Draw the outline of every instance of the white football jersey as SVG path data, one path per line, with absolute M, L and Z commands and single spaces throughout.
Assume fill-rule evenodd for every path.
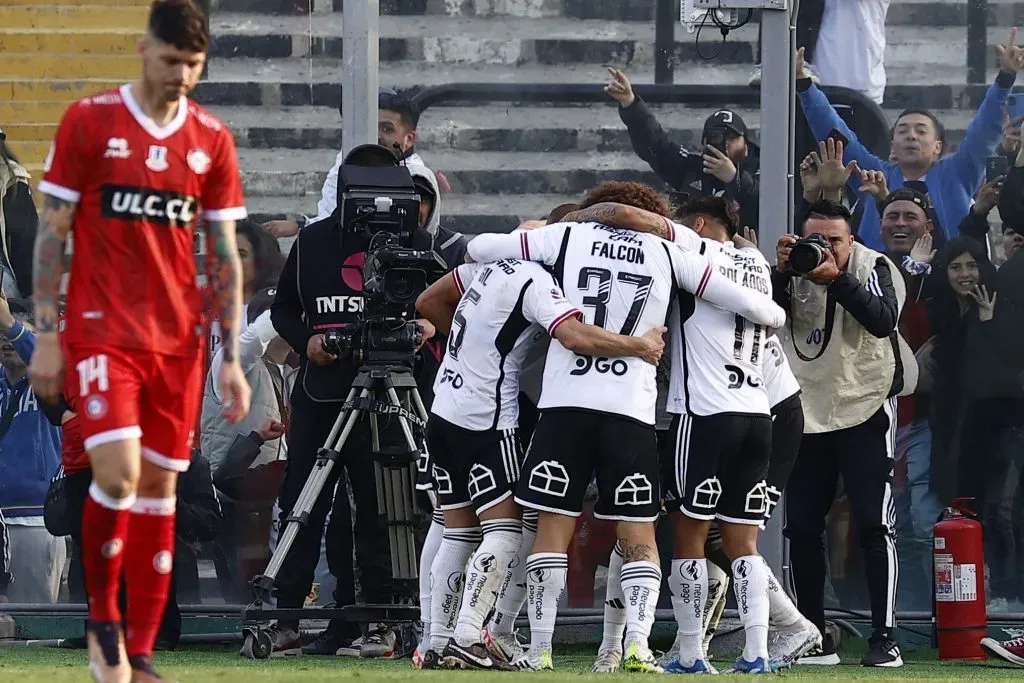
M 795 377 L 777 336 L 773 336 L 766 341 L 766 354 L 763 360 L 763 372 L 770 405 L 772 409 L 787 399 L 800 392 L 801 388 L 798 381 Z
M 563 223 L 505 235 L 480 235 L 469 243 L 469 255 L 478 261 L 515 257 L 540 261 L 551 266 L 569 301 L 584 312 L 585 321 L 619 334 L 637 336 L 664 325 L 671 300 L 677 288 L 707 296 L 723 297 L 746 311 L 750 296 L 743 288 L 716 276 L 707 257 L 687 252 L 656 236 L 611 228 L 594 223 Z M 652 426 L 655 422 L 656 389 L 655 367 L 636 357 L 598 358 L 573 353 L 554 341 L 549 347 L 539 408 L 575 407 L 624 416 Z M 772 320 L 783 313 L 772 303 L 756 310 Z
M 451 423 L 469 430 L 505 430 L 517 427 L 520 366 L 531 344 L 537 339 L 546 337 L 568 319 L 581 316 L 580 311 L 568 302 L 552 276 L 536 263 L 513 260 L 503 260 L 492 263 L 459 265 L 453 272 L 462 297 L 456 310 L 445 354 L 435 380 L 433 402 L 431 412 Z
M 765 327 L 682 291 L 669 317 L 671 372 L 668 409 L 672 413 L 705 416 L 723 414 L 769 415 L 770 405 L 762 369 L 767 338 Z M 739 250 L 732 245 L 701 238 L 690 229 L 676 224 L 673 238 L 682 248 L 708 255 L 720 274 L 750 290 L 756 295 L 771 301 L 772 289 L 769 266 L 760 252 L 754 249 Z

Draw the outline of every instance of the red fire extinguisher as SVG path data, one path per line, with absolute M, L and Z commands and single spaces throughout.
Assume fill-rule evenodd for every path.
M 980 645 L 981 639 L 987 636 L 983 540 L 982 526 L 968 505 L 970 498 L 956 499 L 947 507 L 934 527 L 933 567 L 934 571 L 934 610 L 940 659 L 986 659 L 987 655 Z

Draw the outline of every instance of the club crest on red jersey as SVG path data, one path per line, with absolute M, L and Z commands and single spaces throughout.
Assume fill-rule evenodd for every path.
M 210 168 L 212 164 L 212 160 L 205 150 L 199 148 L 190 150 L 187 156 L 187 162 L 192 171 L 198 175 L 204 175 Z
M 154 172 L 161 172 L 165 171 L 169 168 L 168 153 L 167 146 L 150 145 L 149 148 L 148 156 L 145 162 L 147 168 Z

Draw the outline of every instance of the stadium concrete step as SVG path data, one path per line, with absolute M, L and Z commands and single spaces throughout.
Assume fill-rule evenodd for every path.
M 471 106 L 440 105 L 427 109 L 422 115 L 418 130 L 417 149 L 425 154 L 434 150 L 457 150 L 479 152 L 513 151 L 546 153 L 550 152 L 631 151 L 629 138 L 615 106 L 546 107 L 540 106 L 493 105 Z M 341 147 L 341 121 L 336 109 L 324 107 L 212 107 L 212 111 L 226 123 L 234 133 L 239 146 L 252 148 L 337 149 Z M 717 109 L 666 105 L 650 105 L 651 110 L 673 141 L 691 148 L 699 143 L 704 120 Z M 946 127 L 950 145 L 958 146 L 974 113 L 960 110 L 936 110 L 936 114 Z M 760 111 L 736 107 L 750 130 L 752 139 L 757 142 L 760 136 Z M 900 110 L 885 110 L 888 120 L 894 120 Z
M 208 80 L 199 83 L 195 93 L 197 100 L 210 105 L 281 106 L 315 105 L 338 106 L 344 65 L 340 59 L 281 58 L 271 60 L 249 59 L 214 59 L 210 62 Z M 608 79 L 606 67 L 598 65 L 571 65 L 563 67 L 528 65 L 513 67 L 505 65 L 441 65 L 410 61 L 381 64 L 380 84 L 411 94 L 420 88 L 457 83 L 514 84 L 550 84 L 573 83 L 604 84 Z M 923 66 L 888 69 L 890 86 L 886 90 L 886 108 L 921 106 L 933 109 L 977 109 L 987 86 L 964 84 L 967 69 Z M 674 83 L 696 85 L 745 85 L 751 72 L 750 65 L 693 62 L 678 65 Z M 631 72 L 636 84 L 653 82 L 653 68 Z M 995 67 L 990 69 L 990 80 L 995 78 Z M 0 61 L 0 78 L 4 66 Z
M 598 19 L 616 21 L 654 21 L 655 0 L 381 0 L 380 7 L 382 15 L 438 15 L 501 18 L 511 17 L 528 18 L 544 18 L 563 17 L 579 19 Z M 966 26 L 966 4 L 965 0 L 891 0 L 887 20 L 888 25 L 933 26 Z M 310 0 L 284 4 L 281 0 L 213 0 L 220 11 L 259 12 L 269 14 L 298 13 L 309 13 Z M 1021 22 L 1017 0 L 988 0 L 990 23 L 995 26 L 1009 27 Z M 314 13 L 332 10 L 341 11 L 343 0 L 317 0 L 313 6 Z M 756 12 L 751 21 L 757 23 Z
M 548 155 L 566 152 L 632 152 L 631 142 L 614 106 L 561 107 L 497 105 L 475 106 L 439 106 L 424 111 L 419 127 L 417 147 L 431 166 L 434 151 L 493 152 L 529 152 Z M 247 149 L 336 150 L 341 149 L 341 121 L 336 109 L 325 107 L 269 107 L 215 106 L 211 110 L 233 130 L 239 148 Z M 708 108 L 691 108 L 672 105 L 651 105 L 652 111 L 674 142 L 692 149 L 699 144 L 704 119 L 716 110 Z M 50 123 L 16 125 L 5 129 L 13 140 L 51 140 L 65 103 L 52 103 Z M 958 110 L 937 110 L 936 114 L 947 128 L 948 150 L 958 146 L 973 116 L 973 112 Z M 15 144 L 13 149 L 28 163 L 41 163 L 49 149 L 46 144 Z M 760 111 L 737 108 L 756 143 L 760 136 Z M 0 102 L 0 120 L 20 120 L 8 112 L 18 112 L 22 104 Z M 885 110 L 888 120 L 893 121 L 900 110 Z
M 442 226 L 467 234 L 475 234 L 483 232 L 507 232 L 526 219 L 544 218 L 550 210 L 564 203 L 582 200 L 582 196 L 575 194 L 485 195 L 446 193 L 441 197 Z M 315 213 L 317 197 L 259 196 L 247 197 L 247 206 L 251 219 L 260 222 L 277 218 Z
M 57 30 L 74 28 L 80 30 L 111 29 L 118 28 L 143 30 L 149 11 L 147 4 L 140 4 L 136 6 L 115 7 L 110 5 L 91 5 L 80 3 L 64 5 L 56 4 L 21 4 L 24 0 L 13 0 L 13 4 L 0 5 L 0 27 L 11 29 Z
M 380 21 L 380 58 L 382 62 L 412 60 L 441 64 L 588 64 L 629 66 L 653 64 L 655 27 L 653 21 L 633 22 L 563 18 L 502 18 L 443 16 L 381 16 Z M 305 16 L 289 16 L 220 12 L 211 17 L 212 57 L 341 57 L 342 13 Z M 917 25 L 887 27 L 886 67 L 965 67 L 966 41 L 965 26 L 923 28 Z M 717 31 L 706 30 L 700 40 L 676 23 L 674 55 L 677 63 L 713 60 L 719 64 L 753 64 L 758 37 L 757 24 L 749 24 L 730 33 L 724 47 Z M 1003 31 L 989 31 L 990 52 L 994 59 L 996 45 L 1007 38 Z
M 136 55 L 138 41 L 145 29 L 127 29 L 114 31 L 109 29 L 89 30 L 75 28 L 67 29 L 11 29 L 3 26 L 0 30 L 0 49 L 5 55 L 32 54 L 45 54 L 51 56 L 76 56 L 84 55 L 113 56 Z
M 99 79 L 67 80 L 53 79 L 44 81 L 40 80 L 30 80 L 0 79 L 0 100 L 14 100 L 22 102 L 60 102 L 69 103 L 118 86 L 126 82 L 122 79 L 103 80 Z

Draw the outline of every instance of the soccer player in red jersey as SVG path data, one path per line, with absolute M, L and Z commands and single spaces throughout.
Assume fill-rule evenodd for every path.
M 38 189 L 46 195 L 35 250 L 35 307 L 39 335 L 29 371 L 33 387 L 41 399 L 53 401 L 63 388 L 79 415 L 94 477 L 83 518 L 83 543 L 90 616 L 90 670 L 95 680 L 116 683 L 159 681 L 151 660 L 153 644 L 167 597 L 173 558 L 176 476 L 188 467 L 202 376 L 204 337 L 193 245 L 195 222 L 202 217 L 208 222 L 208 252 L 217 265 L 211 274 L 224 347 L 224 360 L 218 380 L 227 419 L 237 421 L 248 412 L 249 390 L 236 358 L 241 306 L 240 265 L 236 250 L 235 222 L 246 216 L 233 136 L 219 120 L 187 98 L 203 70 L 209 39 L 204 15 L 191 0 L 159 0 L 152 5 L 147 32 L 139 44 L 141 79 L 71 105 L 62 119 Z M 57 338 L 58 299 L 65 241 L 72 230 L 75 235 L 66 307 L 65 355 Z M 117 592 L 123 570 L 128 597 L 126 632 L 122 634 Z

